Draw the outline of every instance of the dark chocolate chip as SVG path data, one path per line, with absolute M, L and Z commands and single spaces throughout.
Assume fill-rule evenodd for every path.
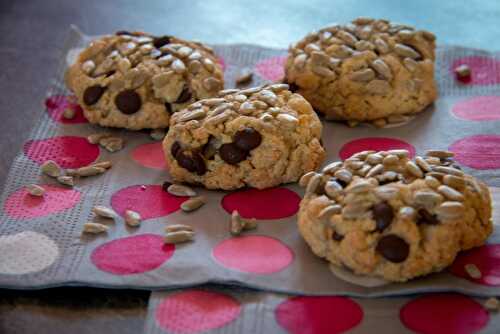
M 105 74 L 106 77 L 109 77 L 115 74 L 117 72 L 114 70 L 110 70 L 112 71 L 109 71 L 106 73 Z
M 103 94 L 105 90 L 105 88 L 99 85 L 95 85 L 89 87 L 85 89 L 83 96 L 83 100 L 85 104 L 89 106 L 96 104 Z
M 181 148 L 180 144 L 177 141 L 173 143 L 171 147 L 171 153 L 174 158 L 175 158 L 177 154 Z
M 462 169 L 459 165 L 455 164 L 451 164 L 453 165 L 449 166 L 459 170 L 463 170 Z
M 289 84 L 289 89 L 291 92 L 295 92 L 299 90 L 300 87 L 297 84 L 293 83 L 289 83 L 288 86 Z
M 382 231 L 386 228 L 391 224 L 394 217 L 393 209 L 392 208 L 388 203 L 384 202 L 380 202 L 380 203 L 375 204 L 372 209 L 373 215 L 376 222 L 376 230 L 378 231 Z
M 205 162 L 199 153 L 190 151 L 181 150 L 177 152 L 175 157 L 179 165 L 184 168 L 193 173 L 200 175 L 206 174 L 206 167 Z
M 417 224 L 419 225 L 424 224 L 431 225 L 435 225 L 439 224 L 439 220 L 437 219 L 436 215 L 433 215 L 430 213 L 425 209 L 419 209 L 418 212 L 418 217 Z
M 340 234 L 335 231 L 333 231 L 332 235 L 332 239 L 336 241 L 340 241 L 343 240 L 344 236 Z
M 246 159 L 248 152 L 239 148 L 233 143 L 227 143 L 229 144 L 224 144 L 220 147 L 219 152 L 221 158 L 226 162 L 233 165 L 238 163 Z
M 386 259 L 391 262 L 396 263 L 400 263 L 406 260 L 409 254 L 409 246 L 407 242 L 403 239 L 393 234 L 389 234 L 382 237 L 379 241 L 376 247 L 376 251 L 382 255 Z
M 115 98 L 115 104 L 119 110 L 123 113 L 128 115 L 136 113 L 141 107 L 142 102 L 140 97 L 138 93 L 131 89 L 127 89 L 120 92 Z
M 155 37 L 153 41 L 153 44 L 155 48 L 159 48 L 165 45 L 170 43 L 170 40 L 171 38 L 172 37 L 164 35 L 166 36 Z
M 165 105 L 166 112 L 170 115 L 172 114 L 172 111 L 171 104 L 167 102 L 166 101 L 164 105 Z
M 172 183 L 168 181 L 164 181 L 166 182 L 163 182 L 162 186 L 162 190 L 166 192 L 168 192 L 168 189 L 171 184 L 172 186 Z
M 337 178 L 333 178 L 331 179 L 335 181 L 339 184 L 344 188 L 348 185 L 346 182 Z
M 191 99 L 192 95 L 188 87 L 185 85 L 181 93 L 175 102 L 176 103 L 181 104 L 179 103 L 184 103 Z
M 132 35 L 132 33 L 128 31 L 122 30 L 115 32 L 115 35 L 119 36 L 122 35 Z
M 261 134 L 253 128 L 249 127 L 237 132 L 236 133 L 233 138 L 234 144 L 240 149 L 245 151 L 249 151 L 257 147 L 261 144 L 262 138 Z

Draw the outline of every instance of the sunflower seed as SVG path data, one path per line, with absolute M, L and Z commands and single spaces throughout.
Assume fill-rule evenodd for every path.
M 302 176 L 299 181 L 299 186 L 303 187 L 307 186 L 308 183 L 311 178 L 312 177 L 317 174 L 316 172 L 312 171 L 309 172 L 303 175 Z
M 234 210 L 231 215 L 230 233 L 235 236 L 240 234 L 243 229 L 243 226 L 244 224 L 237 210 Z
M 334 175 L 336 178 L 348 184 L 352 179 L 352 174 L 349 170 L 345 169 L 342 168 L 335 172 Z
M 408 58 L 404 58 L 403 63 L 407 70 L 412 73 L 416 71 L 418 67 L 418 62 L 411 58 L 406 57 Z
M 290 89 L 288 84 L 273 84 L 269 86 L 268 87 L 268 88 L 275 92 L 279 92 Z
M 442 194 L 447 198 L 454 201 L 462 201 L 464 200 L 464 196 L 461 193 L 454 189 L 450 187 L 445 185 L 442 185 L 438 187 L 438 191 Z
M 415 158 L 415 163 L 425 172 L 431 172 L 432 170 L 431 166 L 422 158 L 423 157 L 418 156 L 416 157 Z
M 57 177 L 61 175 L 62 175 L 62 170 L 60 166 L 55 162 L 51 160 L 46 160 L 41 166 L 41 172 L 49 176 L 53 177 Z
M 131 210 L 126 210 L 125 213 L 125 221 L 128 226 L 135 227 L 139 226 L 141 223 L 141 217 L 139 213 Z
M 107 232 L 109 229 L 109 227 L 105 225 L 97 223 L 88 222 L 83 225 L 83 231 L 84 233 L 97 234 Z
M 486 309 L 491 312 L 496 312 L 498 311 L 500 307 L 500 303 L 498 299 L 494 297 L 491 297 L 487 299 L 484 304 L 483 304 Z
M 425 183 L 430 187 L 434 189 L 437 189 L 441 184 L 439 180 L 429 175 L 426 175 L 425 178 Z
M 360 70 L 351 73 L 349 78 L 353 81 L 360 82 L 367 82 L 373 80 L 375 77 L 375 73 L 372 69 L 368 68 Z
M 360 168 L 361 169 L 356 170 L 356 173 L 359 175 L 364 177 L 370 171 L 372 167 L 371 165 L 365 164 L 365 165 Z
M 196 192 L 192 189 L 190 187 L 178 184 L 173 184 L 168 187 L 167 191 L 171 194 L 175 196 L 184 197 L 186 196 L 191 197 L 196 196 Z
M 376 178 L 380 183 L 387 182 L 391 182 L 396 180 L 399 174 L 393 171 L 385 171 L 385 172 L 381 174 L 376 176 Z
M 365 87 L 368 92 L 372 94 L 379 95 L 385 95 L 389 93 L 391 89 L 390 85 L 387 81 L 383 80 L 372 80 Z M 378 126 L 381 127 L 385 126 L 385 124 L 382 126 Z
M 337 196 L 342 193 L 343 189 L 342 185 L 341 185 L 337 182 L 334 180 L 329 180 L 325 185 L 324 190 L 327 195 L 331 198 L 335 198 Z
M 94 163 L 90 166 L 102 168 L 109 169 L 112 167 L 112 162 L 110 161 L 103 161 L 95 163 Z
M 291 115 L 287 114 L 280 114 L 276 116 L 276 118 L 279 122 L 280 121 L 283 126 L 284 127 L 290 130 L 294 130 L 298 125 L 299 123 L 298 119 Z
M 414 193 L 414 200 L 416 204 L 423 206 L 426 208 L 431 209 L 433 208 L 443 200 L 443 197 L 439 194 L 432 191 L 421 190 Z
M 385 54 L 389 52 L 389 47 L 386 42 L 382 39 L 380 38 L 376 38 L 374 41 L 375 46 L 377 50 L 378 50 L 380 54 Z
M 478 267 L 474 264 L 469 264 L 471 263 L 464 265 L 464 268 L 467 273 L 471 278 L 476 279 L 480 279 L 482 276 L 482 274 Z
M 374 166 L 367 172 L 366 177 L 372 177 L 377 175 L 383 172 L 384 171 L 384 167 L 383 164 L 378 164 Z
M 217 95 L 222 97 L 223 96 L 240 92 L 240 90 L 238 89 L 227 89 L 219 91 Z M 243 93 L 242 91 L 241 93 Z
M 392 78 L 392 73 L 390 68 L 382 59 L 378 58 L 371 63 L 372 67 L 383 77 L 388 80 L 391 80 Z
M 368 150 L 364 151 L 358 152 L 352 155 L 351 158 L 357 158 L 355 159 L 365 160 L 369 154 L 376 153 L 376 151 L 371 150 Z
M 206 116 L 206 112 L 202 109 L 197 109 L 189 112 L 185 112 L 179 119 L 180 122 L 187 122 L 192 120 L 196 120 L 202 118 Z
M 165 227 L 165 232 L 168 233 L 182 231 L 188 231 L 193 232 L 194 230 L 191 226 L 182 224 L 172 224 L 174 225 L 169 225 Z
M 435 178 L 441 182 L 442 182 L 443 179 L 446 174 L 438 172 L 433 172 L 435 171 L 431 172 L 430 172 L 425 175 L 431 176 Z
M 313 52 L 314 51 L 319 51 L 321 50 L 319 46 L 313 43 L 310 43 L 305 46 L 304 51 L 309 54 Z
M 437 172 L 445 174 L 449 174 L 462 177 L 465 174 L 460 170 L 456 169 L 452 167 L 444 166 L 433 166 L 432 169 L 435 172 Z
M 183 211 L 188 212 L 195 211 L 206 203 L 205 198 L 202 196 L 195 196 L 197 197 L 193 197 L 186 201 L 181 204 L 181 208 Z
M 303 69 L 305 66 L 307 58 L 307 55 L 303 53 L 295 57 L 293 63 L 295 68 L 296 68 L 299 70 Z
M 399 208 L 399 214 L 401 218 L 406 219 L 414 219 L 416 215 L 416 212 L 414 208 L 412 207 L 406 206 Z
M 339 161 L 335 162 L 333 162 L 329 164 L 322 169 L 322 173 L 327 174 L 333 175 L 336 171 L 342 167 L 343 163 Z
M 311 194 L 316 193 L 322 179 L 322 175 L 318 174 L 316 174 L 311 177 L 310 178 L 306 188 L 305 193 L 307 195 Z
M 99 145 L 100 145 L 110 152 L 113 153 L 122 149 L 124 144 L 124 140 L 122 138 L 116 137 L 104 137 L 106 138 L 101 138 L 99 141 Z
M 167 243 L 173 244 L 182 243 L 190 241 L 192 241 L 194 238 L 195 233 L 191 231 L 188 231 L 184 230 L 182 231 L 170 232 L 166 234 L 164 238 L 164 242 Z
M 364 162 L 362 161 L 351 159 L 347 159 L 345 162 L 346 167 L 347 167 L 353 170 L 357 170 L 361 168 L 364 164 Z
M 348 45 L 352 47 L 354 47 L 354 46 L 358 40 L 354 35 L 346 31 L 342 30 L 340 30 L 336 35 L 337 37 L 343 41 Z
M 218 91 L 223 86 L 221 81 L 220 80 L 213 77 L 207 77 L 209 78 L 205 78 L 202 83 L 204 88 L 208 91 Z
M 448 201 L 444 202 L 438 207 L 436 211 L 439 216 L 443 219 L 451 219 L 463 216 L 465 209 L 464 205 L 462 203 L 454 201 Z
M 388 150 L 387 152 L 388 154 L 392 154 L 398 156 L 400 158 L 407 158 L 409 155 L 409 151 L 404 149 L 394 149 L 392 150 Z
M 395 53 L 403 57 L 408 57 L 413 59 L 417 59 L 421 57 L 421 55 L 414 49 L 409 46 L 403 44 L 397 43 L 396 43 L 394 47 L 394 49 Z
M 101 174 L 105 172 L 107 170 L 104 168 L 92 166 L 85 166 L 87 167 L 82 167 L 77 169 L 75 175 L 85 177 L 89 176 L 93 176 Z
M 336 73 L 328 68 L 327 67 L 315 65 L 311 67 L 312 72 L 322 77 L 324 77 L 332 80 L 336 78 Z
M 58 176 L 57 179 L 58 182 L 64 185 L 65 185 L 73 187 L 74 185 L 74 180 L 72 176 Z
M 399 160 L 398 156 L 392 154 L 388 154 L 390 155 L 385 156 L 382 161 L 384 165 L 393 165 L 398 163 L 399 161 Z
M 164 129 L 153 129 L 150 133 L 150 137 L 153 139 L 157 141 L 159 141 L 163 140 L 166 134 L 166 133 Z
M 352 183 L 345 189 L 346 193 L 363 193 L 368 191 L 372 189 L 373 187 L 373 185 L 369 182 L 365 180 L 360 180 L 360 181 L 353 183 L 355 182 Z
M 375 193 L 380 199 L 385 200 L 387 201 L 392 199 L 398 195 L 398 190 L 392 187 L 383 186 L 381 187 L 375 188 Z
M 372 153 L 367 156 L 365 161 L 370 164 L 372 165 L 376 165 L 382 163 L 384 157 L 378 153 Z
M 44 195 L 45 191 L 46 190 L 42 187 L 38 185 L 34 184 L 31 184 L 26 187 L 28 192 L 30 195 L 40 197 Z
M 455 189 L 459 190 L 463 190 L 465 186 L 465 180 L 461 177 L 460 177 L 453 175 L 445 175 L 443 178 L 443 183 Z
M 418 178 L 423 178 L 424 175 L 422 171 L 418 166 L 418 165 L 411 161 L 407 161 L 406 165 L 405 166 L 406 169 L 409 173 Z
M 452 158 L 454 155 L 454 153 L 450 151 L 440 150 L 427 150 L 426 152 L 426 156 L 430 157 L 445 158 Z
M 328 219 L 333 215 L 338 214 L 342 211 L 342 207 L 341 206 L 337 204 L 333 204 L 326 207 L 320 211 L 317 217 L 319 219 Z
M 113 219 L 117 216 L 116 212 L 112 209 L 104 206 L 94 206 L 92 210 L 94 214 L 95 214 L 100 217 L 108 218 L 112 218 Z
M 213 106 L 217 106 L 225 102 L 226 100 L 223 98 L 209 98 L 211 99 L 206 99 L 201 101 L 202 104 L 212 107 Z
M 86 60 L 82 65 L 82 71 L 87 74 L 90 75 L 95 68 L 96 67 L 95 63 L 91 60 Z
M 375 45 L 374 45 L 370 42 L 365 40 L 361 40 L 357 42 L 356 42 L 354 46 L 356 50 L 361 51 L 371 50 L 375 49 Z

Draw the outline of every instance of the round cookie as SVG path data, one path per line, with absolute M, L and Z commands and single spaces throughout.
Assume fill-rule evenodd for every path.
M 200 43 L 187 41 L 171 36 L 156 37 L 142 32 L 129 32 L 122 31 L 92 41 L 89 46 L 80 53 L 76 61 L 66 72 L 66 85 L 75 93 L 87 119 L 91 122 L 102 126 L 126 128 L 134 130 L 149 128 L 168 128 L 170 115 L 196 100 L 215 96 L 219 90 L 223 89 L 223 73 L 212 50 Z
M 422 111 L 437 98 L 437 90 L 434 78 L 435 37 L 432 33 L 422 30 L 416 31 L 412 26 L 393 24 L 388 21 L 363 18 L 359 18 L 346 25 L 334 25 L 309 34 L 290 48 L 285 67 L 285 81 L 289 84 L 292 90 L 304 96 L 316 110 L 324 114 L 327 120 L 346 120 L 351 125 L 368 121 L 379 127 L 383 127 L 388 123 L 400 123 L 409 119 L 409 115 Z
M 482 245 L 492 231 L 491 211 L 492 207 L 489 189 L 485 184 L 462 172 L 452 159 L 452 153 L 445 151 L 428 151 L 427 156 L 409 160 L 407 150 L 380 151 L 368 151 L 357 153 L 343 162 L 335 162 L 325 167 L 321 173 L 310 172 L 301 178 L 300 185 L 307 186 L 298 216 L 299 231 L 316 255 L 326 258 L 333 266 L 348 268 L 356 274 L 382 278 L 388 281 L 403 281 L 442 270 L 452 263 L 458 252 Z
M 240 90 L 233 89 L 220 92 L 219 97 L 199 101 L 172 116 L 169 131 L 164 140 L 163 145 L 170 174 L 175 181 L 203 185 L 209 189 L 222 189 L 227 190 L 241 188 L 246 186 L 261 189 L 296 181 L 305 173 L 317 169 L 323 160 L 325 152 L 320 142 L 322 125 L 309 103 L 301 95 L 291 93 L 284 83 Z

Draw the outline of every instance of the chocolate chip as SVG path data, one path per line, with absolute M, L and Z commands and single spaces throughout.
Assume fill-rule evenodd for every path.
M 166 112 L 170 115 L 172 114 L 171 104 L 167 102 L 166 101 L 164 105 L 165 105 Z
M 85 104 L 89 106 L 94 104 L 97 103 L 105 91 L 105 88 L 99 85 L 95 85 L 89 87 L 85 89 L 83 96 L 83 100 Z
M 190 151 L 181 150 L 177 152 L 175 157 L 179 165 L 184 168 L 193 173 L 200 175 L 206 174 L 206 167 L 205 162 L 199 153 Z
M 112 71 L 109 71 L 106 73 L 105 74 L 106 77 L 109 77 L 115 74 L 117 72 L 114 70 L 110 70 Z
M 348 185 L 346 182 L 337 178 L 332 178 L 332 180 L 337 182 L 339 184 L 344 188 Z
M 177 154 L 181 148 L 180 144 L 177 141 L 173 143 L 171 147 L 171 153 L 174 158 L 175 158 Z
M 295 92 L 299 90 L 300 87 L 297 84 L 293 83 L 289 83 L 288 86 L 289 84 L 289 89 L 291 92 Z
M 175 102 L 176 103 L 181 104 L 179 103 L 184 103 L 191 99 L 192 95 L 188 87 L 185 85 L 181 93 Z
M 120 92 L 115 98 L 115 104 L 119 110 L 123 113 L 128 115 L 136 113 L 141 107 L 142 102 L 140 97 L 138 93 L 131 89 L 127 89 Z
M 418 216 L 417 225 L 425 224 L 430 225 L 435 225 L 439 224 L 439 221 L 435 215 L 433 215 L 426 210 L 424 209 L 419 209 L 418 212 Z
M 343 240 L 344 236 L 340 234 L 335 231 L 333 231 L 332 235 L 332 239 L 336 241 L 340 241 Z
M 248 153 L 248 152 L 239 148 L 233 143 L 227 143 L 229 144 L 224 144 L 220 147 L 219 152 L 220 155 L 223 160 L 228 163 L 233 165 L 238 163 L 241 161 L 245 160 Z
M 128 31 L 122 30 L 115 32 L 115 35 L 119 36 L 122 35 L 132 35 L 132 33 Z
M 380 202 L 380 203 L 375 204 L 372 209 L 373 214 L 376 222 L 376 230 L 378 231 L 382 231 L 386 228 L 391 224 L 394 217 L 393 209 L 392 208 L 388 203 L 384 202 Z
M 409 254 L 409 246 L 407 242 L 403 239 L 393 234 L 388 234 L 390 235 L 383 236 L 379 241 L 376 247 L 376 251 L 382 255 L 386 259 L 391 262 L 396 263 L 400 263 L 406 260 Z
M 166 192 L 168 192 L 168 188 L 171 184 L 172 186 L 172 183 L 168 181 L 164 181 L 166 182 L 163 182 L 162 186 L 162 190 Z
M 257 147 L 261 144 L 262 138 L 261 134 L 253 128 L 249 128 L 249 127 L 237 132 L 236 133 L 233 138 L 234 144 L 240 149 L 245 151 L 249 151 Z
M 153 41 L 153 44 L 155 48 L 159 48 L 165 45 L 170 43 L 170 41 L 171 37 L 166 35 L 165 36 L 155 37 Z

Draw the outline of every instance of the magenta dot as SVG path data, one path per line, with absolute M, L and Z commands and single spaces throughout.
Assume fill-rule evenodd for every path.
M 471 77 L 467 84 L 478 85 L 491 85 L 495 84 L 500 83 L 500 61 L 492 57 L 482 56 L 467 56 L 455 60 L 452 64 L 450 71 L 452 76 L 455 78 L 454 69 L 461 65 L 468 65 L 471 71 Z
M 475 121 L 481 121 L 500 120 L 500 96 L 479 96 L 477 97 L 473 97 L 455 104 L 452 109 L 452 113 L 459 118 L 466 120 Z
M 181 204 L 189 198 L 187 197 L 180 197 L 174 196 L 163 190 L 161 186 L 157 185 L 146 185 L 146 189 L 141 185 L 134 185 L 122 189 L 112 195 L 111 204 L 114 210 L 123 217 L 126 210 L 132 210 L 138 212 L 144 220 L 166 216 L 180 209 Z
M 266 275 L 281 271 L 293 262 L 294 255 L 291 249 L 280 241 L 270 237 L 265 236 L 249 235 L 250 236 L 232 237 L 221 242 L 213 249 L 213 255 L 218 263 L 227 268 L 236 270 L 247 273 Z
M 493 244 L 491 245 L 486 245 L 463 252 L 459 254 L 450 268 L 450 271 L 455 275 L 469 280 L 479 284 L 494 286 L 500 286 L 500 244 Z M 472 278 L 466 271 L 464 266 L 468 264 L 475 264 L 480 271 L 482 277 L 478 279 Z
M 394 149 L 405 149 L 409 151 L 412 158 L 415 154 L 415 148 L 410 144 L 402 140 L 393 138 L 379 137 L 369 137 L 353 140 L 343 145 L 339 153 L 340 158 L 343 160 L 347 159 L 355 153 L 367 150 L 384 151 Z
M 220 328 L 235 320 L 241 314 L 241 307 L 239 302 L 234 298 L 225 294 L 215 292 L 200 290 L 189 290 L 173 294 L 165 298 L 158 306 L 155 314 L 157 325 L 164 330 L 169 332 L 186 334 L 203 332 Z
M 434 294 L 416 298 L 405 305 L 400 312 L 400 318 L 403 324 L 409 329 L 419 333 L 434 334 L 448 333 L 453 334 L 459 334 L 474 333 L 486 326 L 489 320 L 488 312 L 478 303 L 469 297 L 457 294 Z
M 150 168 L 154 169 L 163 170 L 167 168 L 167 165 L 162 147 L 162 142 L 155 142 L 157 143 L 152 143 L 140 145 L 135 148 L 131 153 L 132 159 L 141 165 Z
M 275 313 L 276 320 L 280 326 L 284 328 L 288 333 L 295 334 L 326 334 L 341 333 L 350 330 L 359 324 L 363 318 L 363 310 L 357 303 L 350 299 L 345 297 L 329 296 L 322 296 L 312 297 L 300 296 L 298 297 L 290 297 L 276 308 Z
M 279 219 L 289 217 L 295 215 L 299 208 L 300 198 L 295 192 L 286 188 L 272 188 L 263 190 L 253 189 L 247 189 L 231 193 L 224 196 L 221 202 L 222 207 L 230 214 L 236 209 L 243 218 L 269 219 Z
M 118 275 L 127 275 L 147 272 L 156 269 L 172 257 L 175 251 L 175 245 L 171 244 L 165 244 L 162 236 L 153 234 L 143 234 L 110 241 L 96 248 L 91 255 L 91 261 L 97 268 L 103 271 Z
M 263 78 L 267 80 L 274 81 L 281 81 L 284 77 L 284 67 L 288 56 L 276 56 L 261 61 L 256 64 L 255 69 L 256 73 Z
M 9 195 L 4 204 L 4 211 L 11 217 L 17 219 L 30 219 L 42 217 L 57 213 L 73 207 L 80 201 L 81 195 L 77 190 L 47 185 L 42 185 L 46 191 L 42 198 L 30 195 L 25 188 L 20 189 Z
M 24 152 L 27 157 L 40 165 L 48 160 L 52 160 L 59 164 L 62 168 L 78 168 L 88 165 L 93 162 L 98 158 L 100 151 L 97 145 L 90 144 L 86 138 L 70 136 L 62 136 L 39 140 L 31 140 L 24 144 Z
M 456 141 L 449 147 L 449 150 L 455 153 L 455 159 L 462 164 L 469 167 L 482 170 L 500 168 L 500 135 L 474 135 L 472 136 L 466 137 Z
M 87 119 L 84 117 L 82 108 L 78 104 L 74 102 L 74 96 L 55 95 L 46 99 L 45 104 L 49 115 L 54 121 L 65 124 L 71 124 L 88 123 Z M 75 111 L 75 117 L 71 119 L 67 119 L 63 117 L 64 109 L 70 109 Z

